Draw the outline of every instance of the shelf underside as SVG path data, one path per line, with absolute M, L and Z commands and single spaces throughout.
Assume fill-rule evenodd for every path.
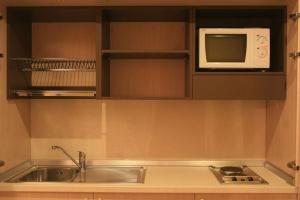
M 34 97 L 38 98 L 47 97 L 69 97 L 88 98 L 95 98 L 96 94 L 96 91 L 74 90 L 17 90 L 13 93 L 18 97 Z

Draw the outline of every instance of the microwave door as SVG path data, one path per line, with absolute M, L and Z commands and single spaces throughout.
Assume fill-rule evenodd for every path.
M 200 51 L 205 51 L 200 54 L 200 67 L 205 68 L 241 68 L 246 67 L 248 61 L 247 54 L 247 50 L 251 45 L 248 41 L 249 35 L 245 33 L 240 33 L 236 34 L 230 33 L 223 34 L 206 33 L 203 38 L 203 47 L 200 46 Z M 202 63 L 201 61 L 202 58 Z
M 207 62 L 212 63 L 223 63 L 225 62 L 244 63 L 246 59 L 247 38 L 247 34 L 206 34 L 205 37 L 206 54 L 206 58 Z

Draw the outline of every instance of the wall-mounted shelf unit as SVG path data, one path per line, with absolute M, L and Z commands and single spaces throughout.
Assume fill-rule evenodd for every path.
M 163 99 L 184 99 L 192 97 L 191 84 L 191 77 L 193 64 L 192 49 L 190 46 L 190 40 L 193 40 L 191 24 L 192 20 L 189 9 L 179 8 L 138 7 L 118 8 L 104 9 L 102 13 L 102 25 L 101 29 L 102 39 L 101 52 L 102 56 L 101 75 L 101 98 L 136 99 L 150 99 L 154 98 Z
M 202 7 L 196 10 L 196 45 L 199 42 L 198 33 L 199 28 L 246 28 L 250 27 L 261 28 L 270 28 L 270 48 L 271 52 L 270 63 L 270 69 L 266 70 L 245 70 L 241 71 L 227 70 L 207 70 L 199 68 L 198 57 L 196 59 L 195 72 L 193 75 L 193 97 L 196 99 L 284 99 L 286 95 L 286 65 L 285 67 L 286 47 L 285 41 L 286 35 L 286 27 L 285 27 L 287 15 L 286 7 L 277 6 L 273 7 L 253 7 Z M 198 45 L 196 47 L 196 55 L 198 55 L 199 49 Z
M 12 7 L 8 9 L 8 98 L 96 98 L 96 70 L 98 63 L 96 63 L 96 46 L 95 42 L 97 33 L 97 14 L 99 9 L 92 7 Z
M 286 8 L 281 6 L 243 7 L 165 7 L 129 7 L 8 7 L 8 98 L 83 98 L 112 99 L 281 99 L 285 98 L 286 73 L 285 60 L 286 48 L 284 43 L 285 35 Z M 271 65 L 270 70 L 262 72 L 254 71 L 201 71 L 198 67 L 198 28 L 203 27 L 267 27 L 271 29 Z M 44 58 L 59 58 L 50 60 Z

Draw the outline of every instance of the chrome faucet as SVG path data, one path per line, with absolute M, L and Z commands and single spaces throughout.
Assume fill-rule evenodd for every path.
M 86 169 L 86 154 L 83 152 L 79 151 L 79 162 L 76 161 L 70 154 L 65 151 L 65 149 L 59 146 L 52 146 L 52 149 L 55 150 L 61 150 L 67 157 L 71 159 L 74 164 L 78 167 L 81 172 L 84 172 Z
M 0 167 L 3 166 L 4 166 L 5 162 L 0 160 Z

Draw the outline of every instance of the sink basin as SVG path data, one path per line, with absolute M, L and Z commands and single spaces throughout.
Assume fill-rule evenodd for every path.
M 92 167 L 88 168 L 84 174 L 79 174 L 81 175 L 76 178 L 79 182 L 96 183 L 144 183 L 144 179 L 146 171 L 144 167 L 122 167 L 110 166 L 106 167 L 102 166 L 103 167 Z
M 8 182 L 71 182 L 76 178 L 79 173 L 79 169 L 78 168 L 68 167 L 34 167 L 29 170 L 9 180 Z
M 91 166 L 87 168 L 85 172 L 82 173 L 77 167 L 57 166 L 32 166 L 23 172 L 18 174 L 7 180 L 5 182 L 15 183 L 24 182 L 63 182 L 86 183 L 144 183 L 144 179 L 146 171 L 145 167 L 133 166 Z

